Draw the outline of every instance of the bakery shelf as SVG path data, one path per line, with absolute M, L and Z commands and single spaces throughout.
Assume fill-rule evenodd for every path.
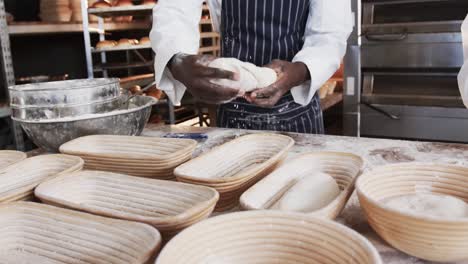
M 83 33 L 83 27 L 82 23 L 58 23 L 36 22 L 20 22 L 18 23 L 13 23 L 8 26 L 9 34 L 12 35 L 37 35 L 46 34 L 69 33 Z M 147 29 L 151 27 L 151 23 L 144 21 L 134 21 L 130 23 L 114 23 L 110 22 L 104 24 L 104 31 L 119 31 L 132 30 Z M 98 33 L 102 32 L 98 29 L 98 23 L 89 24 L 90 33 Z
M 322 111 L 325 111 L 342 102 L 343 100 L 343 94 L 341 93 L 333 93 L 335 94 L 328 95 L 323 99 L 321 99 L 321 105 Z
M 212 24 L 212 20 L 210 19 L 201 19 L 200 22 L 200 24 Z
M 88 9 L 88 13 L 94 15 L 102 17 L 123 16 L 130 15 L 134 16 L 138 16 L 151 15 L 152 11 L 155 6 L 156 5 L 138 5 L 134 6 L 115 7 L 101 8 L 90 8 Z
M 92 52 L 95 53 L 107 52 L 122 51 L 134 50 L 147 49 L 151 49 L 151 45 L 149 44 L 146 44 L 142 45 L 134 45 L 127 47 L 119 47 L 119 46 L 108 48 L 92 48 Z
M 148 61 L 150 62 L 146 62 L 126 63 L 109 63 L 96 65 L 94 69 L 95 72 L 107 70 L 127 69 L 130 68 L 150 67 L 152 67 L 154 63 L 153 61 Z
M 218 46 L 209 46 L 207 47 L 202 47 L 199 49 L 199 53 L 207 52 L 218 51 L 220 50 L 220 47 Z
M 212 38 L 221 36 L 218 34 L 220 33 L 214 32 L 202 32 L 201 34 L 200 32 L 200 37 L 203 38 Z

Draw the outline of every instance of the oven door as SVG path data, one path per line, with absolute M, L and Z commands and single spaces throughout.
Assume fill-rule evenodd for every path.
M 363 77 L 363 86 L 361 100 L 361 121 L 360 132 L 362 136 L 368 136 L 446 141 L 463 142 L 468 142 L 468 111 L 463 105 L 457 84 L 456 73 L 444 72 L 423 73 L 419 72 L 394 73 L 390 72 L 366 72 Z
M 369 104 L 378 104 L 439 107 L 454 108 L 464 108 L 458 86 L 456 72 L 365 72 L 363 75 L 363 88 L 361 102 Z
M 368 36 L 362 39 L 361 54 L 362 66 L 364 69 L 369 68 L 376 68 L 399 69 L 403 68 L 418 69 L 430 69 L 434 68 L 449 69 L 459 69 L 463 64 L 463 52 L 462 37 L 460 32 L 456 33 L 435 33 L 413 34 L 400 34 L 378 35 Z
M 366 36 L 389 34 L 433 33 L 444 32 L 460 32 L 460 27 L 468 12 L 468 1 L 464 0 L 388 0 L 386 1 L 367 1 L 363 3 L 363 34 Z

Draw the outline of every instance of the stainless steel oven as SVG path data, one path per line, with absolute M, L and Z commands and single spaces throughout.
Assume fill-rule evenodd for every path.
M 468 13 L 468 0 L 376 0 L 374 1 L 363 1 L 361 6 L 362 22 L 354 34 L 358 33 L 359 55 L 349 53 L 345 59 L 346 92 L 345 99 L 345 134 L 354 135 L 468 142 L 468 111 L 463 105 L 457 83 L 457 74 L 463 63 L 463 51 L 461 33 L 461 23 Z
M 373 0 L 364 0 L 362 4 L 362 26 L 363 34 L 368 36 L 386 34 L 393 34 L 402 37 L 406 34 L 421 33 L 434 33 L 459 32 L 461 23 L 467 15 L 468 1 L 464 0 Z

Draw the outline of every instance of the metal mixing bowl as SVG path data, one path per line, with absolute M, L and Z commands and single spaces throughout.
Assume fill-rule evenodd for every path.
M 87 79 L 63 81 L 18 85 L 9 87 L 10 97 L 10 102 L 13 117 L 24 120 L 36 120 L 56 118 L 71 117 L 85 114 L 104 113 L 111 111 L 119 107 L 121 104 L 119 79 L 113 78 L 101 78 L 99 79 Z
M 13 117 L 11 118 L 20 123 L 27 134 L 36 145 L 50 152 L 58 152 L 59 147 L 64 143 L 79 137 L 90 135 L 102 134 L 113 135 L 140 135 L 149 119 L 152 107 L 158 101 L 151 97 L 137 96 L 130 100 L 130 107 L 123 106 L 118 110 L 106 113 L 84 115 L 72 117 L 44 120 L 37 121 L 20 119 Z

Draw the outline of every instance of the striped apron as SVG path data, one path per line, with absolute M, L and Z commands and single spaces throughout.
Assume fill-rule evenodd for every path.
M 309 0 L 223 0 L 221 29 L 222 39 L 222 57 L 233 57 L 243 61 L 247 61 L 262 66 L 276 59 L 291 61 L 302 48 L 304 41 L 304 33 L 309 11 Z M 324 133 L 323 117 L 317 93 L 308 105 L 304 106 L 295 103 L 290 92 L 287 92 L 273 108 L 263 108 L 249 103 L 244 99 L 239 98 L 232 102 L 221 105 L 218 109 L 218 116 L 217 123 L 219 127 L 259 130 L 265 130 L 320 134 Z

